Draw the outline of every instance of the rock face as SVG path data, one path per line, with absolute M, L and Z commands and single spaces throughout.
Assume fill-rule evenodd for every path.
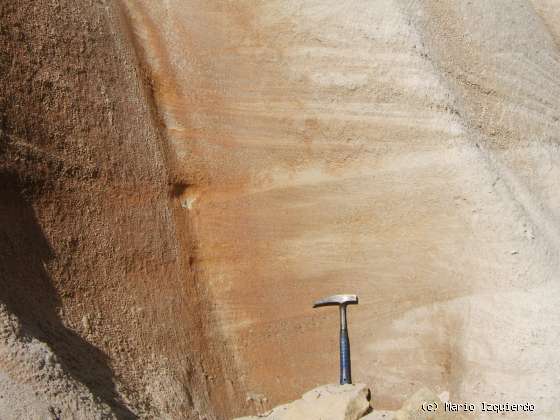
M 352 420 L 362 419 L 367 420 L 460 420 L 466 418 L 461 413 L 453 412 L 446 412 L 442 400 L 431 391 L 426 388 L 422 388 L 417 391 L 408 399 L 398 411 L 373 410 L 370 404 L 371 392 L 364 384 L 357 385 L 328 385 L 316 388 L 304 394 L 302 398 L 293 402 L 275 408 L 269 412 L 255 416 L 238 418 L 237 420 Z M 429 403 L 434 410 L 423 409 Z
M 197 269 L 211 293 L 216 322 L 230 346 L 243 392 L 266 396 L 268 406 L 290 400 L 315 384 L 337 377 L 337 311 L 312 310 L 313 299 L 335 293 L 358 293 L 361 303 L 349 313 L 355 380 L 375 385 L 381 407 L 393 410 L 422 383 L 438 392 L 445 389 L 465 400 L 496 399 L 541 401 L 539 415 L 552 415 L 558 407 L 556 370 L 548 361 L 557 359 L 560 288 L 554 280 L 559 272 L 559 165 L 557 85 L 560 25 L 558 2 L 518 0 L 507 5 L 480 0 L 455 2 L 382 0 L 378 1 L 232 2 L 125 0 L 124 7 L 140 58 L 153 80 L 154 98 L 174 154 L 189 186 L 181 195 L 184 211 L 197 233 Z
M 0 411 L 3 420 L 66 419 L 116 419 L 119 413 L 106 402 L 102 401 L 83 383 L 78 382 L 62 364 L 58 355 L 45 343 L 24 333 L 21 325 L 15 317 L 0 306 Z
M 439 397 L 429 390 L 425 388 L 422 388 L 414 393 L 392 417 L 395 420 L 450 420 L 454 419 L 459 420 L 465 419 L 464 416 L 457 412 L 446 412 L 444 408 L 444 404 Z M 432 404 L 434 408 L 434 411 L 430 411 L 422 408 L 426 405 L 424 404 Z
M 0 3 L 0 228 L 0 418 L 95 418 L 99 415 L 123 418 L 198 418 L 203 415 L 212 418 L 234 398 L 218 398 L 214 404 L 208 390 L 210 381 L 218 395 L 232 395 L 231 377 L 220 368 L 229 355 L 215 334 L 204 284 L 198 281 L 192 227 L 175 213 L 183 210 L 178 197 L 187 185 L 178 177 L 150 100 L 149 83 L 137 59 L 117 2 L 25 0 Z
M 268 413 L 257 416 L 239 418 L 236 420 L 256 420 L 260 419 L 275 420 L 356 420 L 360 418 L 367 412 L 371 410 L 370 403 L 370 390 L 363 384 L 356 385 L 327 385 L 316 388 L 304 394 L 301 399 L 288 404 L 277 407 Z
M 47 395 L 36 410 L 63 410 L 78 405 L 76 416 L 112 415 L 123 418 L 228 418 L 273 407 L 337 376 L 337 311 L 311 309 L 313 300 L 334 293 L 358 293 L 361 303 L 349 311 L 354 380 L 375 385 L 377 408 L 395 410 L 421 383 L 438 393 L 447 389 L 460 400 L 535 402 L 538 418 L 554 418 L 560 408 L 558 351 L 560 312 L 560 188 L 559 130 L 560 118 L 560 2 L 550 0 L 472 1 L 360 0 L 256 1 L 150 0 L 21 0 L 0 3 L 0 300 L 1 307 L 0 378 L 4 395 Z M 40 359 L 52 353 L 55 364 L 40 369 Z M 30 355 L 24 370 L 15 362 L 22 352 Z M 69 389 L 63 401 L 59 389 Z

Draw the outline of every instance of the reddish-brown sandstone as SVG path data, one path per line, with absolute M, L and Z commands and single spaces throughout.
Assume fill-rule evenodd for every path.
M 558 93 L 560 9 L 552 0 L 514 0 L 505 5 L 484 1 L 287 1 L 19 0 L 0 4 L 0 394 L 7 396 L 0 403 L 16 419 L 22 411 L 16 395 L 38 414 L 159 418 L 227 418 L 269 408 L 337 378 L 336 311 L 311 309 L 314 299 L 337 292 L 358 293 L 361 302 L 349 314 L 355 380 L 371 385 L 380 409 L 395 409 L 421 385 L 462 399 L 535 400 L 542 418 L 551 418 L 559 408 L 557 358 L 559 227 Z

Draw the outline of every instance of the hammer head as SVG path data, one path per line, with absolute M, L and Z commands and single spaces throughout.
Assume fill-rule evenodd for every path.
M 349 294 L 341 294 L 339 295 L 333 295 L 319 300 L 314 303 L 313 307 L 317 307 L 331 305 L 358 304 L 358 299 L 357 295 Z

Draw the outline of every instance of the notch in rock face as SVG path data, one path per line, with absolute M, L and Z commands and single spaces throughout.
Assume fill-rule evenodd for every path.
M 196 201 L 199 195 L 199 190 L 192 184 L 187 182 L 181 181 L 176 182 L 168 184 L 170 185 L 169 193 L 171 198 L 179 200 L 182 208 L 192 210 L 194 202 Z
M 169 183 L 169 193 L 172 198 L 178 198 L 182 196 L 188 189 L 192 187 L 192 184 L 189 183 L 184 181 L 175 181 L 177 182 Z

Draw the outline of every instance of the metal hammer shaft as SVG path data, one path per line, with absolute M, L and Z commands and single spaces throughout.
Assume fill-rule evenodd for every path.
M 346 308 L 348 304 L 358 304 L 358 299 L 357 295 L 345 294 L 333 295 L 315 302 L 314 307 L 326 306 L 329 305 L 338 305 L 340 312 L 340 385 L 351 384 L 351 370 L 350 347 L 347 326 Z
M 350 347 L 347 327 L 346 314 L 346 304 L 342 304 L 340 307 L 340 384 L 352 384 L 351 376 Z

